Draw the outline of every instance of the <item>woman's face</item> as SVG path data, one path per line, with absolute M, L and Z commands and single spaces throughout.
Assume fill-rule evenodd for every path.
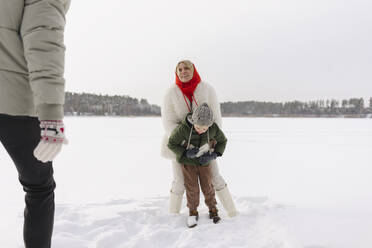
M 193 75 L 193 70 L 185 65 L 185 64 L 182 63 L 178 66 L 177 71 L 177 75 L 179 78 L 181 82 L 186 83 L 184 82 L 188 82 L 192 79 Z

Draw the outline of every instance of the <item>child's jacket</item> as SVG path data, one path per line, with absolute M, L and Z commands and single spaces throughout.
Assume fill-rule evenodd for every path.
M 169 139 L 168 145 L 169 149 L 173 151 L 176 155 L 176 159 L 180 164 L 191 165 L 201 165 L 199 162 L 199 158 L 203 153 L 208 152 L 216 152 L 218 156 L 222 156 L 226 146 L 227 140 L 223 132 L 219 128 L 215 122 L 204 134 L 199 135 L 193 127 L 193 125 L 189 122 L 188 118 L 190 115 L 189 113 L 182 122 L 172 133 Z M 187 158 L 186 153 L 187 147 L 190 149 L 197 146 L 200 150 L 196 158 Z

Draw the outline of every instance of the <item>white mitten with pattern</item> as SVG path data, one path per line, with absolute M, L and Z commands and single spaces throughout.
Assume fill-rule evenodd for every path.
M 63 144 L 68 144 L 68 140 L 66 138 L 64 134 L 64 125 L 62 120 L 46 120 L 44 121 L 40 121 L 41 133 L 41 140 L 37 146 L 34 150 L 34 156 L 39 160 L 44 163 L 48 162 L 53 160 L 61 150 Z

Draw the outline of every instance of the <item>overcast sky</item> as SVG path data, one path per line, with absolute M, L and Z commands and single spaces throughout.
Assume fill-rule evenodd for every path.
M 65 35 L 66 51 L 66 67 L 67 91 L 127 95 L 138 98 L 146 98 L 151 103 L 160 104 L 165 91 L 174 81 L 174 71 L 177 62 L 182 59 L 189 59 L 194 62 L 202 79 L 214 85 L 221 101 L 255 100 L 266 101 L 310 100 L 332 98 L 338 99 L 356 97 L 372 97 L 372 1 L 368 0 L 227 0 L 189 0 L 185 1 L 171 0 L 91 0 L 87 1 L 73 0 L 68 14 Z

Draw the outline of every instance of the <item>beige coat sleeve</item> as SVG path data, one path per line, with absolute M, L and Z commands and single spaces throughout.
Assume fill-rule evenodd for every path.
M 165 95 L 163 99 L 162 107 L 161 108 L 161 117 L 166 136 L 169 137 L 173 131 L 178 125 L 179 124 L 177 118 L 175 107 L 171 99 L 172 95 L 171 89 L 169 89 Z
M 64 71 L 64 55 L 65 53 L 64 36 L 65 16 L 71 0 L 25 0 L 25 4 L 20 33 L 23 41 L 25 58 L 26 58 L 29 75 L 30 86 L 32 90 L 37 113 L 40 120 L 59 120 L 63 118 L 63 109 L 65 89 L 65 81 L 63 77 Z
M 219 101 L 215 90 L 213 87 L 210 87 L 209 98 L 210 107 L 212 110 L 215 116 L 214 115 L 214 120 L 218 126 L 218 127 L 222 128 L 222 120 L 221 109 Z

